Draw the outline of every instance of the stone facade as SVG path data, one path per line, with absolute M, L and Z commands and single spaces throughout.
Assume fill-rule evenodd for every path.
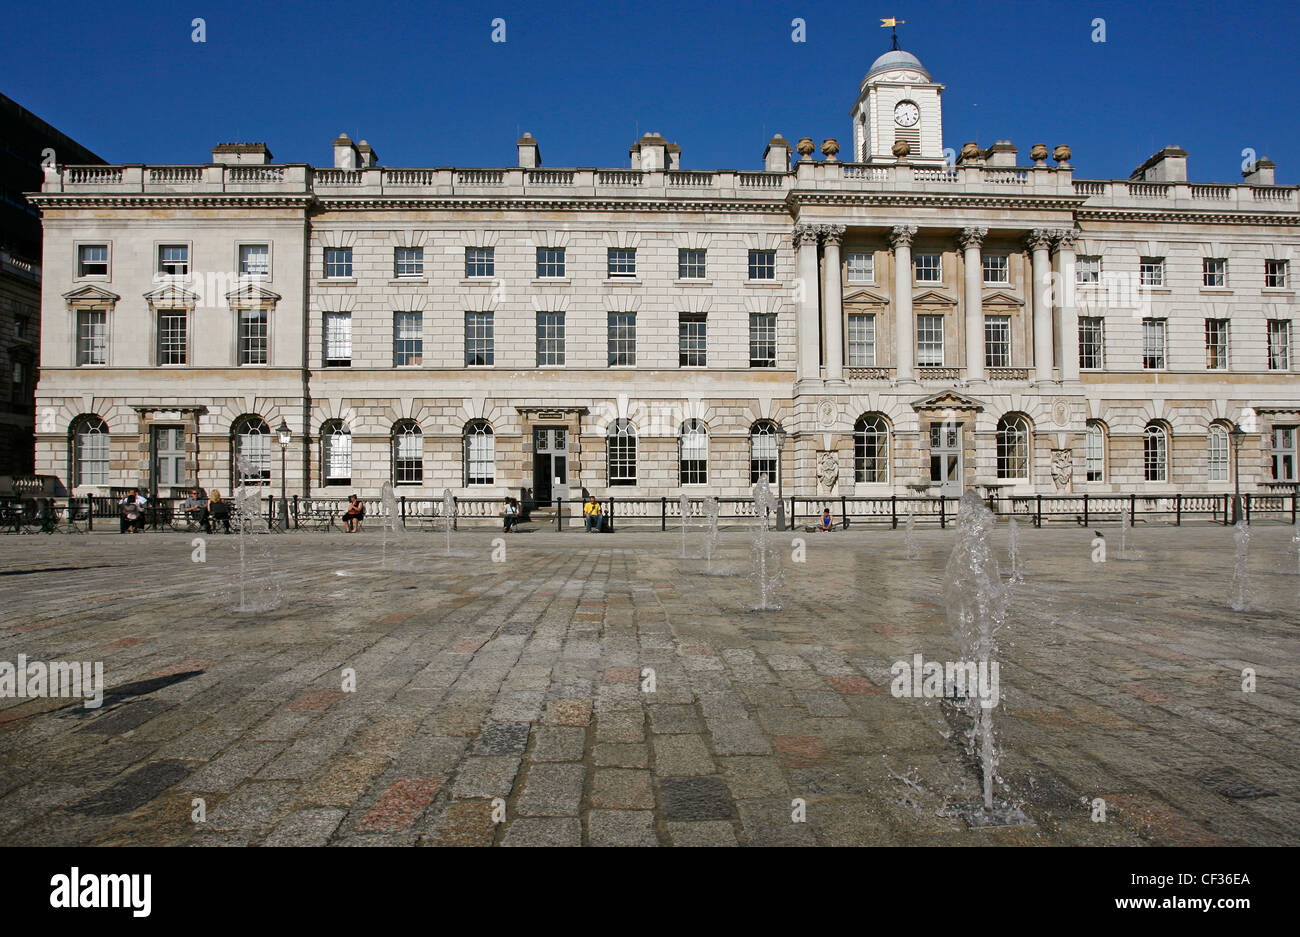
M 766 146 L 763 171 L 681 171 L 681 150 L 652 132 L 635 145 L 630 170 L 542 169 L 537 139 L 522 137 L 516 169 L 390 169 L 344 135 L 334 141 L 334 168 L 274 164 L 262 145 L 222 145 L 202 167 L 60 167 L 33 198 L 45 216 L 40 403 L 53 417 L 37 436 L 36 466 L 79 491 L 137 484 L 162 494 L 158 428 L 183 428 L 185 483 L 226 490 L 237 482 L 231 449 L 249 418 L 271 436 L 282 421 L 294 434 L 285 456 L 287 490 L 312 497 L 374 491 L 392 477 L 409 496 L 500 496 L 561 479 L 561 494 L 661 498 L 685 493 L 745 495 L 774 447 L 765 429 L 785 430 L 780 479 L 786 494 L 833 497 L 998 489 L 1018 494 L 1223 492 L 1234 484 L 1220 434 L 1239 425 L 1240 482 L 1248 491 L 1294 487 L 1295 458 L 1274 459 L 1300 415 L 1291 330 L 1296 307 L 1289 260 L 1300 245 L 1296 188 L 1274 185 L 1271 163 L 1260 161 L 1240 185 L 1189 184 L 1182 150 L 1164 149 L 1126 180 L 1075 181 L 1068 146 L 1017 168 L 1013 145 L 965 146 L 954 163 L 939 152 L 939 90 L 914 58 L 891 53 L 872 66 L 853 112 L 857 162 L 838 162 L 836 141 L 798 151 L 779 134 Z M 89 485 L 76 472 L 77 431 L 97 419 L 110 438 L 108 475 Z M 684 466 L 688 420 L 707 430 L 706 465 Z M 83 245 L 107 246 L 108 272 L 83 276 L 77 261 Z M 1228 322 L 1226 368 L 1207 349 L 1207 318 Z M 247 364 L 239 327 L 252 315 L 267 336 Z M 258 443 L 268 483 L 279 486 L 280 447 Z M 635 321 L 634 360 L 611 360 L 611 345 Z M 562 439 L 562 462 L 535 450 L 534 439 Z M 539 269 L 539 249 L 563 253 L 563 268 Z M 1100 319 L 1101 357 L 1080 359 Z M 101 328 L 99 351 L 87 353 L 86 328 Z M 703 359 L 692 358 L 687 337 L 702 332 Z M 907 107 L 909 85 L 923 86 L 914 114 Z

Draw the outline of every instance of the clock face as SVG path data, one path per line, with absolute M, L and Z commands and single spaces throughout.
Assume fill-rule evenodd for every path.
M 919 107 L 914 103 L 909 101 L 905 101 L 898 104 L 895 109 L 895 119 L 897 124 L 903 127 L 912 127 L 919 121 Z

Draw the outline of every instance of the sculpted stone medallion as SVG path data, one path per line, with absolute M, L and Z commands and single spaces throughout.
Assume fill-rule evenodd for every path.
M 835 401 L 828 397 L 823 397 L 818 401 L 817 408 L 817 418 L 820 425 L 825 428 L 830 428 L 836 425 L 839 415 L 838 407 Z

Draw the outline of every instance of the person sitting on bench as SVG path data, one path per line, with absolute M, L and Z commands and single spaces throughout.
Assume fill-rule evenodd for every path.
M 202 499 L 200 489 L 194 488 L 190 498 L 185 502 L 184 510 L 188 523 L 196 529 L 201 528 L 207 528 L 207 511 L 206 502 Z
M 360 522 L 364 519 L 365 507 L 360 503 L 357 494 L 351 494 L 348 499 L 348 505 L 343 517 L 345 532 L 350 533 L 360 532 Z
M 583 511 L 585 520 L 585 526 L 586 532 L 600 532 L 603 520 L 600 503 L 595 499 L 594 495 L 590 495 L 588 500 L 584 505 Z
M 130 489 L 129 494 L 118 502 L 122 510 L 121 523 L 121 533 L 130 533 L 142 532 L 144 528 L 147 499 L 135 489 Z
M 224 501 L 218 490 L 213 490 L 208 498 L 205 522 L 205 528 L 208 533 L 213 533 L 213 523 L 218 521 L 223 524 L 225 533 L 231 533 L 230 524 L 230 504 Z
M 504 532 L 509 532 L 518 525 L 519 518 L 518 502 L 512 497 L 507 497 L 504 504 L 503 513 Z

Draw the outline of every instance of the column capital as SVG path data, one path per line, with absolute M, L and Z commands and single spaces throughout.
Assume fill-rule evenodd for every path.
M 1025 243 L 1030 250 L 1046 250 L 1050 248 L 1053 233 L 1052 229 L 1036 228 L 1028 232 L 1025 238 Z
M 815 226 L 817 232 L 823 240 L 824 243 L 833 243 L 837 245 L 841 244 L 846 228 L 844 225 L 827 224 L 820 224 Z
M 988 227 L 966 227 L 961 230 L 957 237 L 957 243 L 962 249 L 975 248 L 980 248 L 988 232 Z
M 811 224 L 796 224 L 793 229 L 792 234 L 793 245 L 797 248 L 805 241 L 811 242 L 815 247 L 818 237 L 818 226 Z
M 898 225 L 892 227 L 889 234 L 889 239 L 891 246 L 895 249 L 901 246 L 910 247 L 917 232 L 917 227 L 914 225 Z
M 1081 234 L 1080 229 L 1056 229 L 1051 232 L 1054 251 L 1067 250 L 1073 250 L 1076 242 Z

